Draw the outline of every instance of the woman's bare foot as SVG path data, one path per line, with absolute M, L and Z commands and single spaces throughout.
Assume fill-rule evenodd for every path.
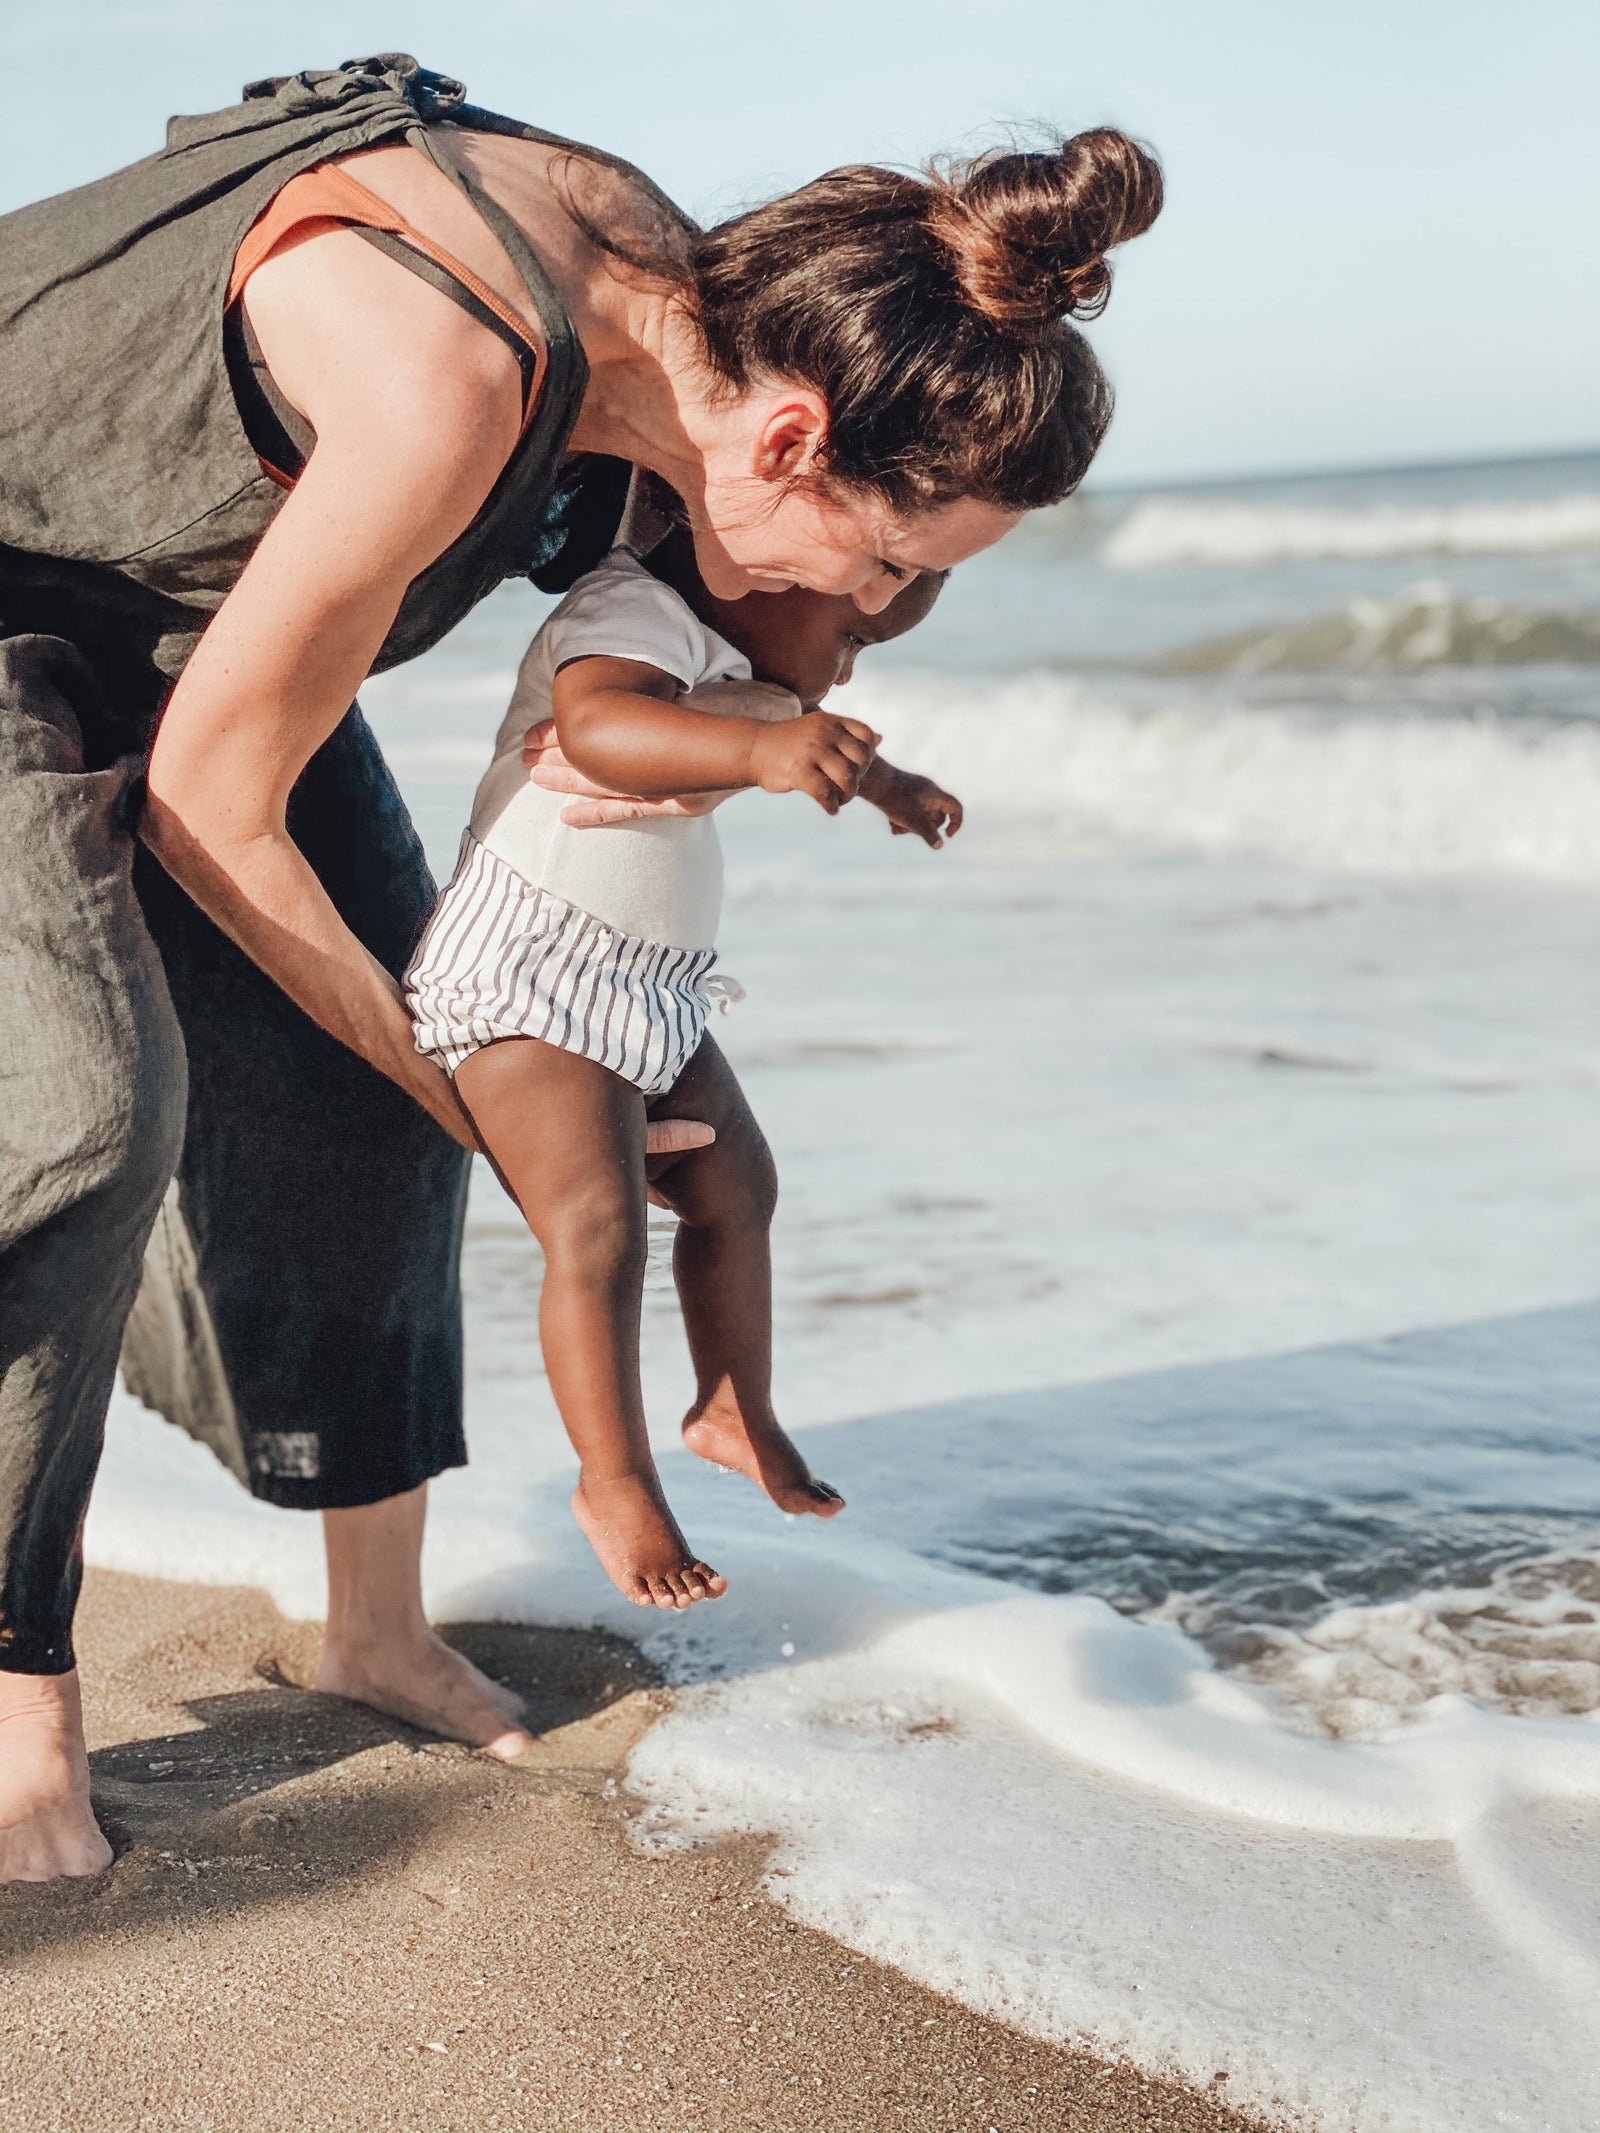
M 113 1854 L 92 1813 L 77 1674 L 53 1676 L 27 1675 L 0 1671 L 0 1883 L 95 1875 L 111 1864 Z
M 327 1510 L 323 1515 L 329 1582 L 328 1619 L 315 1687 L 324 1692 L 364 1703 L 426 1731 L 462 1741 L 500 1759 L 514 1761 L 534 1744 L 522 1726 L 523 1706 L 513 1693 L 488 1678 L 434 1634 L 423 1612 L 420 1566 L 426 1503 L 426 1487 L 368 1505 Z
M 424 1625 L 378 1641 L 356 1641 L 329 1628 L 314 1684 L 318 1691 L 365 1704 L 423 1730 L 461 1741 L 501 1760 L 513 1760 L 533 1744 L 521 1723 L 525 1707 L 514 1693 L 489 1678 Z
M 845 1499 L 828 1484 L 813 1477 L 803 1457 L 774 1418 L 752 1423 L 733 1406 L 711 1403 L 687 1416 L 682 1433 L 689 1449 L 704 1460 L 747 1476 L 785 1513 L 830 1518 L 845 1508 Z
M 682 1610 L 701 1600 L 718 1598 L 727 1590 L 727 1580 L 694 1557 L 653 1481 L 637 1474 L 606 1481 L 582 1479 L 572 1498 L 573 1513 L 609 1577 L 623 1595 L 638 1606 Z

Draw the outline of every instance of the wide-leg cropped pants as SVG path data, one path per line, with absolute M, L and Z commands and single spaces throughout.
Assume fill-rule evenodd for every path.
M 83 1523 L 120 1351 L 132 1390 L 208 1443 L 257 1496 L 287 1507 L 320 1508 L 377 1502 L 463 1462 L 459 1255 L 467 1158 L 410 1098 L 324 1033 L 211 924 L 133 840 L 138 763 L 91 766 L 83 736 L 96 726 L 96 681 L 76 649 L 58 637 L 0 637 L 0 1668 L 43 1673 L 70 1669 Z M 415 947 L 435 896 L 416 835 L 360 710 L 354 708 L 296 785 L 289 828 L 354 933 L 398 977 Z

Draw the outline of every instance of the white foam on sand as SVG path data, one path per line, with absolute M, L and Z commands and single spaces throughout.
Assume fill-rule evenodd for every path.
M 827 825 L 797 802 L 731 809 L 726 961 L 751 992 L 724 1032 L 784 1171 L 778 1250 L 780 1402 L 852 1508 L 833 1525 L 783 1521 L 746 1488 L 671 1449 L 687 1373 L 659 1261 L 646 1299 L 647 1376 L 669 1490 L 697 1547 L 731 1576 L 730 1598 L 678 1622 L 638 1617 L 605 1587 L 564 1511 L 571 1472 L 532 1339 L 537 1258 L 492 1184 L 476 1193 L 467 1262 L 471 1468 L 437 1484 L 427 1576 L 441 1613 L 610 1624 L 643 1636 L 684 1690 L 633 1759 L 645 1843 L 680 1844 L 739 1829 L 775 1835 L 768 1886 L 797 1916 L 1030 2033 L 1127 2055 L 1328 2133 L 1572 2132 L 1600 2121 L 1600 1726 L 1583 1696 L 1534 1698 L 1503 1647 L 1516 1632 L 1579 1635 L 1600 1521 L 1593 1436 L 1600 1139 L 1594 1135 L 1593 892 L 1561 882 L 1310 870 L 1278 860 L 1122 850 L 1072 831 L 1069 765 L 1048 832 L 1015 820 L 936 858 L 858 818 Z M 202 1451 L 123 1400 L 90 1523 L 94 1558 L 157 1574 L 260 1582 L 296 1611 L 321 1606 L 314 1523 L 250 1505 Z M 1409 1582 L 1271 1625 L 1283 1634 L 1230 1659 L 1206 1607 L 1262 1531 L 1294 1545 L 1327 1512 L 1399 1521 Z M 1085 1594 L 1020 1589 L 1123 1520 L 1162 1538 L 1191 1522 L 1220 1565 L 1138 1619 Z M 1426 1570 L 1429 1533 L 1525 1509 L 1528 1557 L 1476 1573 L 1471 1604 Z M 913 736 L 960 759 L 955 693 Z M 1068 697 L 1043 691 L 1006 715 L 1062 723 Z M 1354 1650 L 1399 1687 L 1336 1671 Z M 987 791 L 981 732 L 964 785 Z M 1560 1579 L 1530 1567 L 1567 1540 Z
M 1430 507 L 1394 504 L 1336 507 L 1173 496 L 1145 498 L 1129 509 L 1105 542 L 1102 559 L 1114 569 L 1147 569 L 1185 565 L 1247 566 L 1291 560 L 1380 558 L 1430 554 L 1536 556 L 1600 551 L 1600 495 L 1578 493 L 1554 498 L 1485 500 Z

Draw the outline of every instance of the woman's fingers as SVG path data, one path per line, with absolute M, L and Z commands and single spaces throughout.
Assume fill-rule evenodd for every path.
M 646 1157 L 681 1153 L 713 1143 L 716 1138 L 715 1129 L 704 1122 L 680 1118 L 666 1118 L 650 1121 L 647 1126 Z
M 561 754 L 557 743 L 555 722 L 553 718 L 541 721 L 530 727 L 524 735 L 522 757 L 524 764 L 530 766 L 544 753 Z
M 593 798 L 628 797 L 611 795 L 572 769 L 562 759 L 553 764 L 541 762 L 529 770 L 529 781 L 541 789 Z
M 677 1118 L 667 1118 L 647 1123 L 646 1164 L 654 1164 L 655 1159 L 677 1155 L 714 1143 L 716 1130 L 704 1122 Z M 647 1198 L 650 1204 L 668 1212 L 672 1205 L 656 1188 L 654 1184 L 647 1181 Z
M 622 799 L 592 798 L 574 800 L 562 809 L 560 818 L 563 824 L 576 828 L 594 828 L 635 819 L 647 810 L 647 803 Z

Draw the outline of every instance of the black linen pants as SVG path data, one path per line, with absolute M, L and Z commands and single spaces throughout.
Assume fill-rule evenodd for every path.
M 459 1262 L 467 1157 L 409 1097 L 320 1030 L 222 935 L 134 841 L 129 806 L 137 764 L 96 762 L 97 685 L 79 652 L 58 637 L 0 637 L 0 1668 L 47 1673 L 70 1669 L 83 1523 L 126 1326 L 128 1381 L 141 1397 L 205 1440 L 260 1498 L 306 1510 L 378 1502 L 463 1462 Z M 398 977 L 436 897 L 417 839 L 370 731 L 354 708 L 296 785 L 289 828 L 353 932 Z

